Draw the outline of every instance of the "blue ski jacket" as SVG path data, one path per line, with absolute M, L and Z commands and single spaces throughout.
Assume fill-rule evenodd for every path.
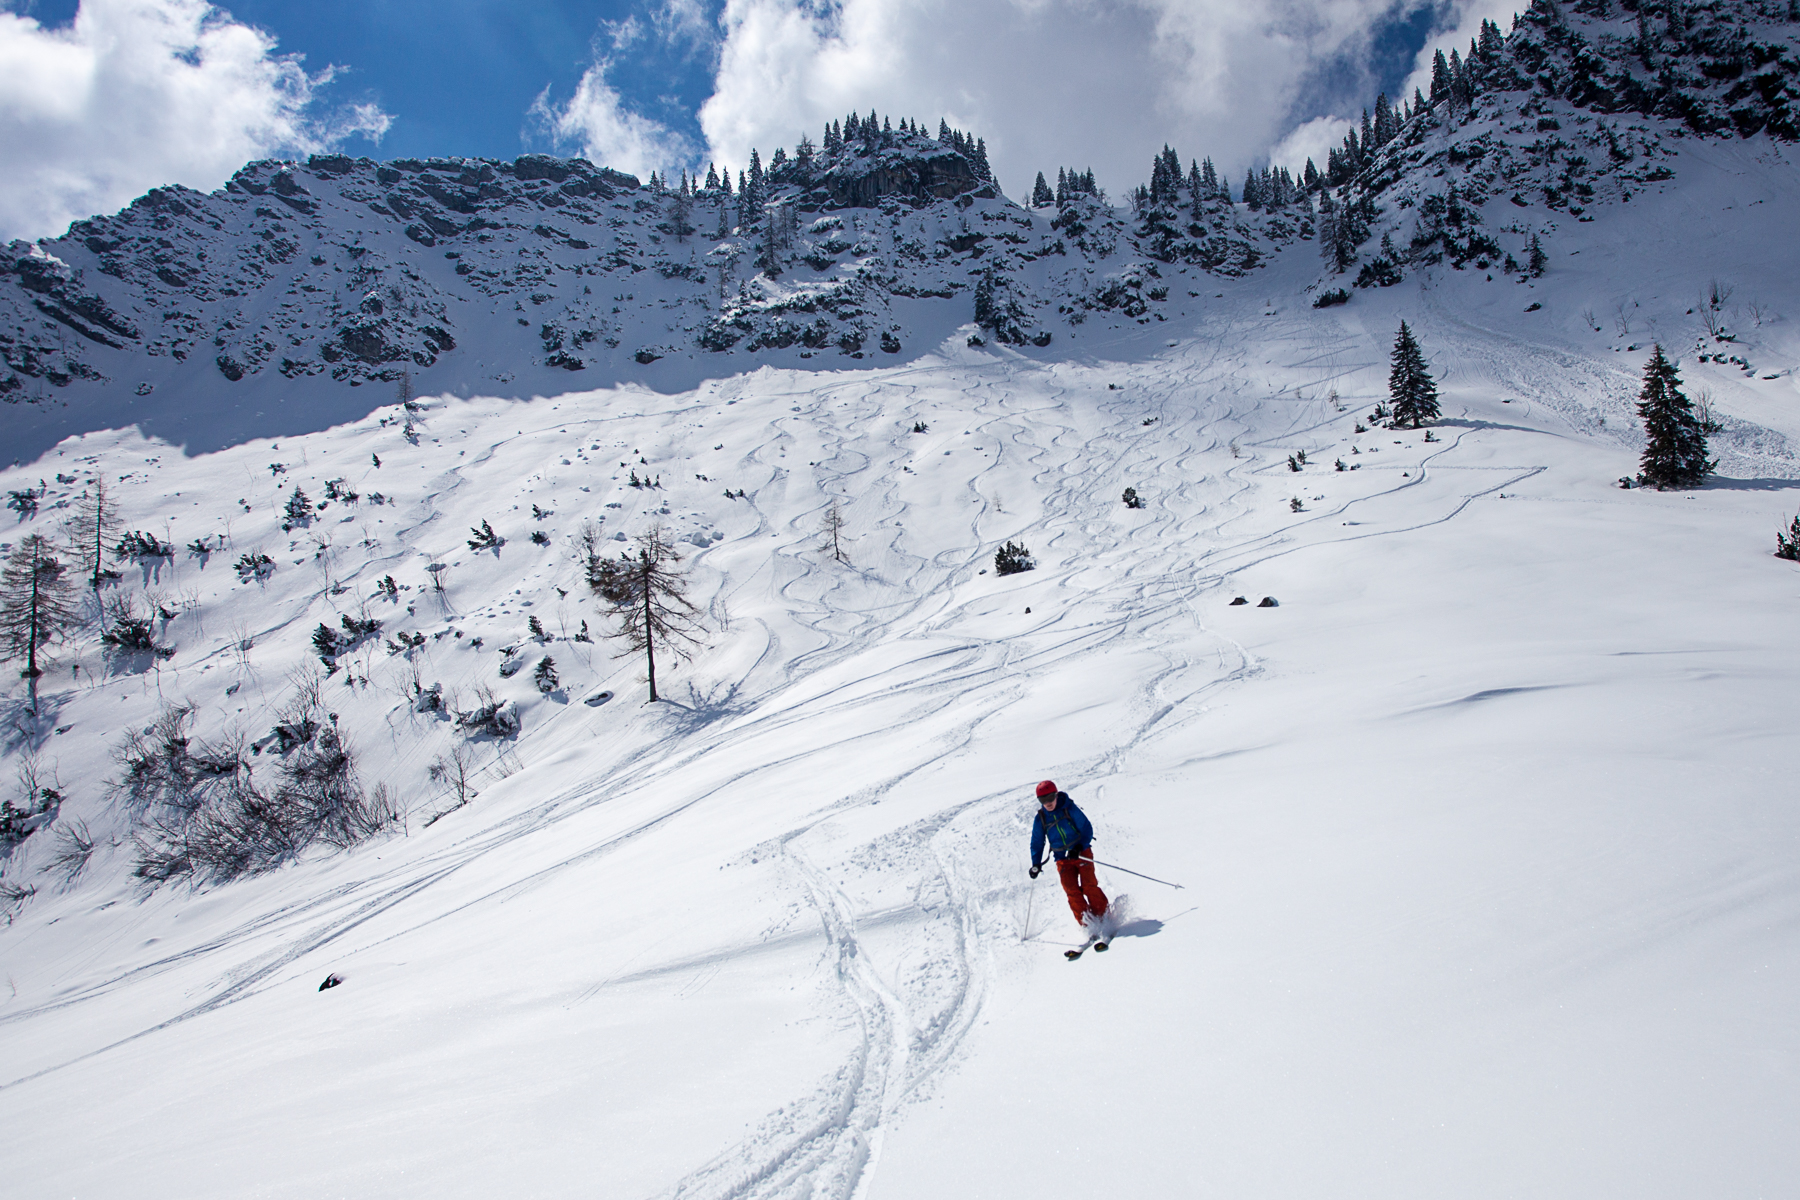
M 1090 844 L 1094 835 L 1091 823 L 1065 792 L 1058 791 L 1056 811 L 1047 811 L 1040 806 L 1033 823 L 1031 842 L 1031 858 L 1034 866 L 1041 865 L 1044 848 L 1047 840 L 1056 860 L 1061 860 L 1075 855 Z

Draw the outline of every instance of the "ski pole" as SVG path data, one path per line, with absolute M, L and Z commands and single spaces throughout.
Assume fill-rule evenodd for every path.
M 1180 890 L 1184 890 L 1182 885 L 1159 879 L 1119 866 L 1094 859 L 1089 861 L 1093 862 L 1095 866 L 1104 866 L 1154 882 Z
M 1028 903 L 1022 938 L 1022 942 L 1029 940 L 1029 930 L 1032 907 L 1035 896 L 1036 885 L 1036 877 L 1034 876 L 1028 892 Z

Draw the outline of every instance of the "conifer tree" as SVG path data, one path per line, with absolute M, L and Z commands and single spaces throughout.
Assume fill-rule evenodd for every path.
M 765 176 L 758 151 L 753 147 L 750 160 L 748 176 L 748 187 L 745 191 L 746 201 L 753 208 L 761 205 L 764 199 L 764 188 Z
M 1376 146 L 1384 145 L 1393 138 L 1397 125 L 1396 117 L 1384 91 L 1377 98 L 1374 120 L 1373 135 Z
M 1053 201 L 1054 197 L 1042 171 L 1037 174 L 1033 187 L 1031 201 L 1032 207 L 1041 207 L 1049 204 Z
M 54 548 L 43 536 L 33 533 L 22 538 L 9 557 L 0 578 L 0 641 L 8 658 L 25 657 L 26 665 L 20 675 L 28 681 L 32 714 L 37 712 L 37 680 L 42 674 L 37 651 L 62 637 L 63 632 L 80 621 L 62 563 L 55 557 Z
M 1680 388 L 1681 382 L 1672 363 L 1668 361 L 1659 343 L 1646 367 L 1637 411 L 1644 422 L 1647 443 L 1641 459 L 1638 482 L 1662 490 L 1669 488 L 1692 488 L 1700 486 L 1717 465 L 1707 458 L 1706 432 Z
M 103 478 L 97 473 L 91 484 L 75 502 L 75 511 L 68 523 L 68 530 L 91 588 L 98 590 L 105 576 L 104 553 L 106 545 L 117 532 L 119 518 L 118 509 L 108 494 Z
M 1426 420 L 1435 420 L 1439 415 L 1438 393 L 1418 344 L 1406 323 L 1402 320 L 1392 352 L 1390 378 L 1390 400 L 1396 426 L 1408 421 L 1415 430 Z
M 686 581 L 673 566 L 681 560 L 659 527 L 637 538 L 637 554 L 624 554 L 618 561 L 595 563 L 588 572 L 590 586 L 610 603 L 609 614 L 621 620 L 616 635 L 626 645 L 620 656 L 643 652 L 646 658 L 650 702 L 659 700 L 656 684 L 656 652 L 659 647 L 684 658 L 699 641 L 699 611 L 686 597 Z
M 821 531 L 828 543 L 832 557 L 840 563 L 847 563 L 848 559 L 842 548 L 843 530 L 846 523 L 841 511 L 839 502 L 834 499 L 822 518 Z

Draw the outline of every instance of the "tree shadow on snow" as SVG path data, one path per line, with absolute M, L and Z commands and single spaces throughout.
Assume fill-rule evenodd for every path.
M 1800 489 L 1800 478 L 1752 478 L 1738 479 L 1714 475 L 1703 484 L 1703 490 L 1781 491 L 1785 490 Z
M 691 733 L 722 719 L 738 715 L 749 707 L 740 696 L 740 684 L 735 681 L 722 683 L 707 691 L 703 691 L 692 682 L 687 683 L 687 697 L 685 703 L 666 694 L 659 697 L 658 704 L 679 714 L 676 719 L 683 733 Z

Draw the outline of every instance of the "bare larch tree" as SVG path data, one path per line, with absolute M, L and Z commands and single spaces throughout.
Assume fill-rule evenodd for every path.
M 842 533 L 845 523 L 839 502 L 834 499 L 822 518 L 821 531 L 828 542 L 832 556 L 840 563 L 847 563 L 848 560 L 842 549 Z
M 39 649 L 59 639 L 64 631 L 81 620 L 61 562 L 55 557 L 52 545 L 38 533 L 23 538 L 9 557 L 0 578 L 0 639 L 9 658 L 26 657 L 26 668 L 20 674 L 28 680 L 32 713 L 37 712 L 37 680 L 43 673 L 38 660 Z
M 609 604 L 608 614 L 621 622 L 615 635 L 627 646 L 618 657 L 642 652 L 646 660 L 650 702 L 658 701 L 655 654 L 659 647 L 682 658 L 690 657 L 689 648 L 700 645 L 699 610 L 686 599 L 686 579 L 674 568 L 681 560 L 659 527 L 635 539 L 636 552 L 624 553 L 616 560 L 601 559 L 589 552 L 586 571 L 589 586 Z

